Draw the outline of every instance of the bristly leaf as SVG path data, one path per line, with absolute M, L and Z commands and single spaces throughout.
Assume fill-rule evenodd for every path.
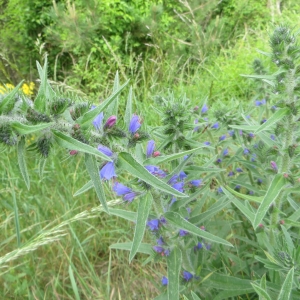
M 199 228 L 185 219 L 179 214 L 174 212 L 165 212 L 164 217 L 173 225 L 174 225 L 180 229 L 182 229 L 201 237 L 212 242 L 222 244 L 224 245 L 233 247 L 233 245 L 227 241 L 214 235 Z
M 130 153 L 122 152 L 120 152 L 118 158 L 118 163 L 120 167 L 124 167 L 122 168 L 127 171 L 137 178 L 144 181 L 150 185 L 162 191 L 173 195 L 177 197 L 188 197 L 188 195 L 186 195 L 178 191 L 154 176 L 138 162 L 132 157 Z
M 282 174 L 276 174 L 273 179 L 262 202 L 259 207 L 256 213 L 255 218 L 253 223 L 253 227 L 255 228 L 260 224 L 262 220 L 269 208 L 271 204 L 277 197 L 281 191 L 285 184 L 285 180 Z
M 125 113 L 124 118 L 125 124 L 127 129 L 128 128 L 129 128 L 130 121 L 132 116 L 132 103 L 133 95 L 132 86 L 130 86 L 129 92 L 127 100 Z
M 143 238 L 145 229 L 146 228 L 146 224 L 150 210 L 151 209 L 153 200 L 152 195 L 149 191 L 145 196 L 140 198 L 139 201 L 135 230 L 133 239 L 132 246 L 129 257 L 129 262 L 131 262 L 138 250 Z
M 40 131 L 46 128 L 51 127 L 54 123 L 55 122 L 47 123 L 45 125 L 45 123 L 33 125 L 26 125 L 16 121 L 12 123 L 12 128 L 19 133 L 23 135 L 30 134 L 35 132 Z
M 2 114 L 4 112 L 8 112 L 12 110 L 14 106 L 15 102 L 15 96 L 19 90 L 21 86 L 24 81 L 23 79 L 12 91 L 11 91 L 4 97 L 0 103 L 0 114 Z
M 92 181 L 91 180 L 87 182 L 84 186 L 74 193 L 73 197 L 75 197 L 82 194 L 83 193 L 89 190 L 94 186 Z
M 101 152 L 97 149 L 92 147 L 92 146 L 85 144 L 79 141 L 56 130 L 52 130 L 56 142 L 61 146 L 70 150 L 75 150 L 94 155 L 101 158 L 102 159 L 108 161 L 112 161 L 110 157 L 107 156 Z
M 95 157 L 93 155 L 86 153 L 85 156 L 85 162 L 87 170 L 90 176 L 94 186 L 97 195 L 102 205 L 104 210 L 109 214 L 108 206 L 107 206 L 105 194 L 103 189 L 99 171 Z
M 266 290 L 261 287 L 258 285 L 254 283 L 251 283 L 252 286 L 256 292 L 259 296 L 259 299 L 267 300 L 271 300 L 271 298 Z
M 18 162 L 21 173 L 26 185 L 29 191 L 30 187 L 30 181 L 27 169 L 25 158 L 25 138 L 23 137 L 21 137 L 20 142 L 19 140 L 17 149 L 18 155 Z
M 179 279 L 180 271 L 182 263 L 182 254 L 180 249 L 176 247 L 175 247 L 171 252 L 167 259 L 168 273 L 168 300 L 178 300 L 179 298 Z
M 113 102 L 109 105 L 105 111 L 105 112 L 107 116 L 108 117 L 112 115 L 118 116 L 117 115 L 118 113 L 119 97 L 118 95 Z M 120 89 L 119 74 L 117 70 L 114 80 L 113 93 L 115 93 Z
M 290 269 L 290 270 L 286 276 L 285 280 L 281 288 L 280 293 L 277 300 L 289 300 L 290 298 L 291 293 L 293 284 L 294 276 L 294 267 Z
M 129 81 L 128 79 L 117 91 L 116 91 L 103 102 L 97 107 L 94 109 L 87 112 L 77 120 L 81 127 L 84 127 L 91 126 L 92 122 L 96 116 L 100 114 L 110 103 L 116 99 L 116 98 L 127 85 L 128 85 Z

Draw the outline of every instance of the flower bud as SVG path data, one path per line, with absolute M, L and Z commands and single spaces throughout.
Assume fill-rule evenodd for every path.
M 113 115 L 109 117 L 106 122 L 104 126 L 105 127 L 111 128 L 112 127 L 116 124 L 117 117 Z

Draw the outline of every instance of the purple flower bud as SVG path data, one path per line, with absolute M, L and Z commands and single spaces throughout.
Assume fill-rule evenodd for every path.
M 169 179 L 168 183 L 172 185 L 176 183 L 178 178 L 180 177 L 176 174 L 175 174 Z
M 168 284 L 168 278 L 164 276 L 163 275 L 161 282 L 163 286 L 169 285 Z
M 231 177 L 235 175 L 236 174 L 232 171 L 231 170 L 228 174 L 228 177 Z
M 96 117 L 93 121 L 93 123 L 92 121 L 94 128 L 95 126 L 95 129 L 99 130 L 101 129 L 104 116 L 103 112 L 100 113 L 100 114 L 96 116 Z M 93 110 L 93 105 L 92 108 Z
M 168 249 L 166 249 L 163 254 L 166 256 L 169 256 L 170 254 L 170 250 Z
M 245 148 L 243 152 L 245 156 L 246 155 L 250 153 L 249 149 Z
M 77 153 L 78 155 L 78 151 L 76 150 L 70 150 L 69 154 L 72 156 L 76 155 Z
M 219 123 L 217 122 L 211 126 L 211 128 L 216 129 L 220 128 L 219 127 Z
M 254 138 L 256 136 L 252 133 L 249 133 L 248 136 L 250 138 Z
M 189 233 L 187 231 L 180 229 L 179 232 L 179 236 L 185 236 Z
M 197 132 L 198 131 L 200 127 L 199 126 L 195 126 L 197 127 L 194 127 L 193 131 L 194 129 L 194 132 Z
M 271 133 L 270 138 L 275 141 L 276 139 L 276 137 L 273 133 L 272 135 Z
M 256 160 L 257 155 L 255 153 L 253 154 L 252 155 L 251 161 L 253 162 L 257 161 Z
M 151 231 L 154 231 L 159 230 L 159 220 L 157 219 L 151 219 L 153 220 L 149 220 L 147 223 L 148 228 L 149 227 Z
M 205 144 L 203 145 L 207 145 L 208 146 L 212 144 L 208 141 L 207 141 L 203 143 Z
M 221 187 L 220 186 L 217 190 L 218 193 L 223 193 L 223 191 Z
M 116 124 L 117 117 L 113 115 L 109 117 L 106 122 L 104 126 L 105 127 L 111 128 L 112 127 Z
M 153 153 L 153 157 L 156 157 L 161 155 L 162 154 L 158 151 L 156 151 Z
M 234 130 L 230 130 L 229 132 L 228 130 L 228 134 L 232 137 L 234 136 Z
M 167 223 L 165 218 L 163 216 L 160 218 L 160 222 L 163 224 L 166 224 Z
M 201 179 L 197 180 L 192 180 L 191 179 L 190 184 L 196 187 L 199 187 L 201 185 L 202 181 Z
M 264 99 L 260 101 L 258 100 L 255 101 L 255 106 L 261 106 L 265 104 L 266 104 L 266 100 Z
M 226 135 L 221 135 L 223 136 L 219 137 L 219 141 L 222 141 L 226 139 Z
M 241 130 L 239 130 L 239 135 L 242 136 L 243 135 L 243 131 Z
M 210 250 L 211 249 L 211 245 L 209 244 L 207 244 L 205 245 L 207 250 Z
M 194 276 L 189 272 L 187 271 L 183 271 L 183 278 L 187 281 L 191 280 Z
M 223 156 L 227 156 L 229 152 L 227 147 L 223 152 Z
M 249 195 L 254 195 L 254 191 L 251 190 L 247 193 L 249 193 Z
M 236 171 L 240 173 L 244 171 L 240 168 L 236 168 Z
M 238 191 L 242 188 L 241 187 L 240 185 L 236 185 L 234 189 L 234 190 Z
M 123 196 L 123 200 L 128 202 L 131 203 L 137 195 L 137 193 L 132 191 L 133 192 L 130 192 L 126 194 Z
M 113 154 L 113 152 L 107 147 L 103 145 L 98 145 L 98 148 L 97 149 L 101 152 L 107 156 L 111 157 Z
M 278 170 L 278 168 L 276 162 L 272 161 L 270 163 L 273 170 L 277 172 Z
M 117 176 L 115 172 L 114 163 L 115 162 L 107 162 L 102 168 L 100 171 L 100 175 L 101 179 L 105 179 L 109 180 L 113 177 L 115 177 Z
M 216 161 L 217 164 L 218 162 L 218 164 L 222 162 L 222 159 L 218 158 Z
M 148 140 L 146 154 L 147 158 L 151 157 L 153 153 L 155 148 L 155 144 L 154 140 L 150 140 L 149 142 Z
M 139 117 L 136 115 L 134 115 L 131 120 L 129 126 L 129 131 L 132 135 L 133 134 L 141 127 L 141 123 Z
M 205 103 L 202 107 L 201 112 L 201 114 L 205 114 L 208 110 L 208 107 Z
M 203 248 L 203 247 L 202 243 L 198 242 L 196 246 L 195 245 L 194 250 L 199 250 Z
M 158 237 L 160 238 L 156 240 L 158 245 L 162 246 L 163 245 L 165 244 L 162 237 Z

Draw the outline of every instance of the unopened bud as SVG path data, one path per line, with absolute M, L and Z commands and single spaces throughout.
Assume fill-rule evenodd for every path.
M 111 128 L 112 127 L 116 124 L 117 117 L 113 115 L 109 117 L 106 122 L 104 126 L 105 127 Z
M 162 154 L 158 151 L 156 151 L 153 153 L 153 157 L 156 157 L 161 155 Z
M 72 156 L 76 155 L 77 153 L 78 155 L 78 151 L 76 150 L 70 150 L 69 154 Z

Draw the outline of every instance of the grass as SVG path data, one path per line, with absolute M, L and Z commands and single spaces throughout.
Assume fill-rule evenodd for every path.
M 104 214 L 93 190 L 74 198 L 73 194 L 87 181 L 87 174 L 82 167 L 82 157 L 69 157 L 67 153 L 62 151 L 55 151 L 45 166 L 43 178 L 39 178 L 37 159 L 34 155 L 27 157 L 31 179 L 31 187 L 29 192 L 20 177 L 15 152 L 3 148 L 1 154 L 1 179 L 2 185 L 0 189 L 1 207 L 0 280 L 1 287 L 0 299 L 142 299 L 150 299 L 158 294 L 158 286 L 153 285 L 153 279 L 159 283 L 161 276 L 165 271 L 165 266 L 151 264 L 141 266 L 146 257 L 140 253 L 129 266 L 128 261 L 128 252 L 117 250 L 108 250 L 111 243 L 131 241 L 133 232 L 133 225 L 116 217 L 110 217 Z M 111 193 L 108 186 L 106 192 Z

